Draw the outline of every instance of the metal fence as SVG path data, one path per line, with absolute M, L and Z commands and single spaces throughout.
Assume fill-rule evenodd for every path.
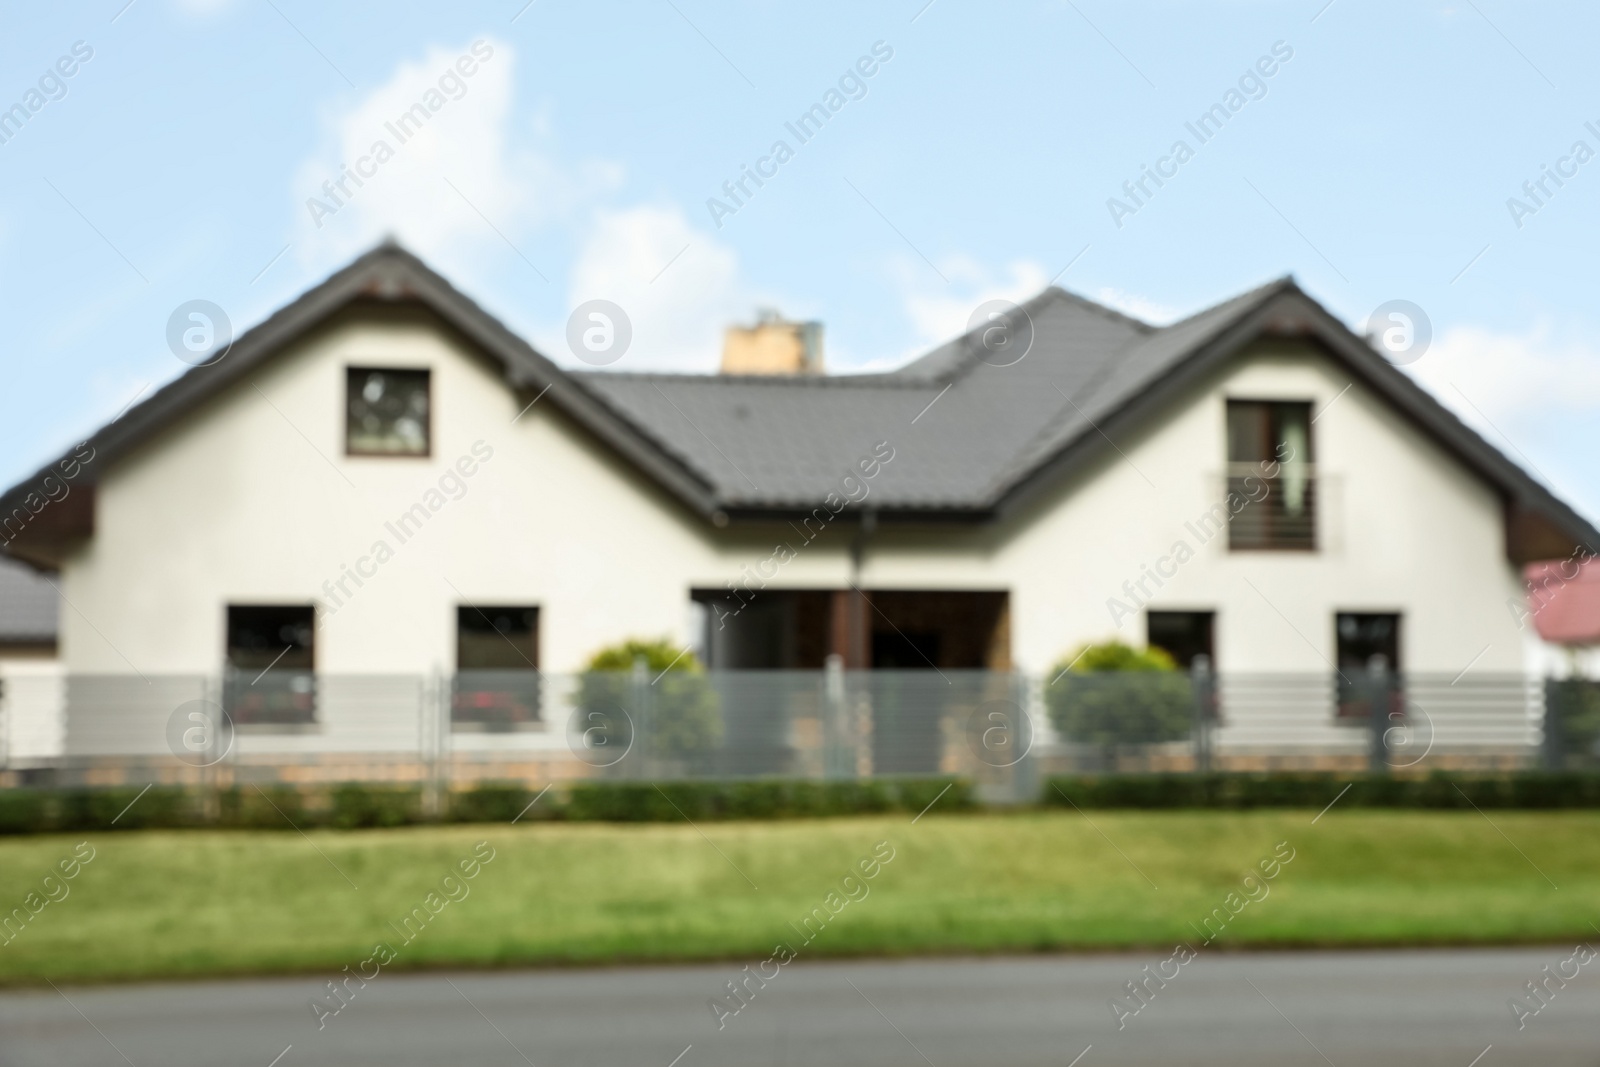
M 419 782 L 448 789 L 493 780 L 651 779 L 775 777 L 842 780 L 891 775 L 955 774 L 974 779 L 980 794 L 996 800 L 1030 798 L 1050 773 L 1306 769 L 1394 772 L 1593 763 L 1600 734 L 1600 689 L 1592 683 L 1505 676 L 1111 673 L 1070 672 L 1051 679 L 984 671 L 833 671 L 620 672 L 553 675 L 518 671 L 430 675 L 317 675 L 293 670 L 246 676 L 6 675 L 0 686 L 0 782 L 70 784 L 372 781 Z

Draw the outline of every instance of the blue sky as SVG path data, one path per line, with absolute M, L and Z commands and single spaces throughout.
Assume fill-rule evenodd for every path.
M 1408 372 L 1591 517 L 1600 516 L 1600 369 L 1593 240 L 1600 217 L 1600 159 L 1575 160 L 1575 141 L 1600 152 L 1600 78 L 1589 54 L 1600 18 L 1592 4 L 1349 0 L 1179 2 L 906 0 L 790 5 L 683 0 L 318 4 L 294 0 L 97 0 L 14 8 L 0 42 L 0 107 L 45 101 L 0 149 L 0 481 L 10 484 L 185 367 L 165 344 L 168 317 L 185 300 L 213 300 L 243 330 L 391 232 L 552 357 L 575 365 L 563 342 L 568 312 L 585 299 L 611 298 L 634 320 L 634 344 L 616 369 L 714 367 L 722 328 L 764 306 L 825 321 L 832 369 L 890 366 L 959 331 L 984 299 L 1022 299 L 1050 282 L 1162 322 L 1287 272 L 1353 326 L 1389 299 L 1412 300 L 1431 318 L 1434 342 Z M 307 204 L 382 137 L 396 150 L 330 214 Z M 794 153 L 731 214 L 707 205 L 782 138 Z M 1194 152 L 1129 215 L 1107 205 L 1182 138 Z M 401 146 L 384 128 L 444 78 L 445 101 L 423 134 Z M 803 145 L 785 128 L 850 74 L 837 113 Z M 1202 145 L 1186 127 L 1253 72 L 1225 126 Z M 46 74 L 80 42 L 93 53 L 59 81 Z M 1533 199 L 1522 189 L 1548 166 L 1569 174 Z M 451 74 L 476 41 L 487 54 L 468 77 Z

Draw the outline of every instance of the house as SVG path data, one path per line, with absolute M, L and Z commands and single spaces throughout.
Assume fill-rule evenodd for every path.
M 596 650 L 631 636 L 668 635 L 718 668 L 889 668 L 1044 672 L 1083 643 L 1112 638 L 1164 646 L 1186 663 L 1203 654 L 1222 672 L 1331 672 L 1373 660 L 1405 672 L 1531 672 L 1539 662 L 1538 638 L 1521 612 L 1523 565 L 1600 546 L 1596 529 L 1464 425 L 1287 278 L 1160 329 L 1055 288 L 891 373 L 696 375 L 563 370 L 403 249 L 384 243 L 237 339 L 221 359 L 185 373 L 0 499 L 0 533 L 11 556 L 56 573 L 62 596 L 59 662 L 68 675 L 212 675 L 222 669 L 404 676 L 463 670 L 576 672 Z

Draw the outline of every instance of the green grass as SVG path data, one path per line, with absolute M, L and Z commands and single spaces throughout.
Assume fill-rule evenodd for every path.
M 161 831 L 88 835 L 97 852 L 60 903 L 49 903 L 0 953 L 0 983 L 340 970 L 368 957 L 379 940 L 396 947 L 396 968 L 767 958 L 781 940 L 802 956 L 1095 949 L 1198 943 L 1197 927 L 1282 840 L 1297 851 L 1262 899 L 1243 908 L 1217 939 L 1217 947 L 1531 942 L 1593 937 L 1600 918 L 1600 812 L 1495 812 L 1493 827 L 1479 813 L 1334 810 L 1313 827 L 1311 811 L 1093 812 L 1092 823 L 1072 812 L 929 816 L 914 825 L 903 815 L 810 821 L 668 825 L 571 824 L 451 826 L 351 832 Z M 82 836 L 0 839 L 0 912 L 15 908 Z M 390 928 L 485 838 L 497 852 L 459 903 L 451 903 L 408 945 Z M 791 929 L 882 839 L 897 855 L 808 946 Z

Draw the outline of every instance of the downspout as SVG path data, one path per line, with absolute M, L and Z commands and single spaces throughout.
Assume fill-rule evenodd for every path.
M 858 661 L 851 665 L 861 668 L 868 667 L 868 655 L 867 595 L 861 588 L 861 571 L 867 544 L 876 529 L 877 523 L 876 509 L 866 508 L 862 512 L 850 549 L 850 574 L 849 583 L 855 594 L 851 604 L 849 632 L 851 659 Z

